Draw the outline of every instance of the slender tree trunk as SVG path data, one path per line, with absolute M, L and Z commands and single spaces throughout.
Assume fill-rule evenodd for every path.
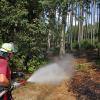
M 78 38 L 79 50 L 81 48 L 81 44 L 80 43 L 83 39 L 83 17 L 82 19 L 83 15 L 83 7 L 80 7 L 80 17 L 82 18 L 79 18 L 79 29 Z
M 84 33 L 85 31 L 84 35 L 84 39 L 87 40 L 87 33 L 88 35 L 87 28 L 87 13 L 85 13 L 85 28 Z
M 51 46 L 51 41 L 50 43 L 51 39 L 51 30 L 49 30 L 48 35 L 48 39 L 47 48 L 48 46 L 47 50 L 49 51 Z
M 49 29 L 48 34 L 48 41 L 47 39 L 48 45 L 47 46 L 49 51 L 51 47 L 54 48 L 55 48 L 54 36 L 53 32 L 54 34 L 54 30 L 55 20 L 55 11 L 57 11 L 53 8 L 47 8 L 48 10 L 48 15 L 49 13 L 48 20 L 48 31 Z
M 76 9 L 75 10 L 76 14 L 75 15 L 75 31 L 74 29 L 75 33 L 74 36 L 74 40 L 76 43 L 77 37 L 77 8 L 78 6 L 76 1 L 75 5 Z
M 93 44 L 93 17 L 92 14 L 93 16 L 92 11 L 93 2 L 90 7 L 91 7 L 91 44 Z
M 62 29 L 61 34 L 60 47 L 60 56 L 66 55 L 65 54 L 65 34 L 66 22 L 66 18 L 67 14 L 66 16 L 67 13 L 64 13 L 67 11 L 64 9 L 62 9 Z
M 68 14 L 68 30 L 69 28 L 70 18 L 70 14 Z M 70 34 L 68 34 L 68 42 L 70 45 Z
M 94 0 L 93 3 L 93 27 L 94 25 L 93 30 L 93 44 L 94 46 L 95 38 L 95 17 L 96 5 L 96 1 Z
M 61 38 L 60 45 L 60 56 L 66 55 L 65 54 L 65 38 L 64 27 L 64 23 L 62 26 Z
M 85 30 L 86 34 L 86 41 L 88 38 L 88 14 L 86 12 L 86 21 L 85 19 L 86 23 L 85 21 L 86 25 L 86 32 Z
M 98 40 L 100 43 L 100 2 L 99 4 L 99 25 L 98 36 Z
M 73 14 L 72 16 L 73 11 L 71 11 L 70 16 L 70 28 L 71 30 L 69 31 L 71 32 L 70 35 L 70 45 L 71 51 L 73 49 L 72 46 L 73 37 L 73 33 L 72 32 L 74 31 L 71 31 L 72 29 L 73 25 Z
M 100 44 L 100 3 L 98 4 L 99 8 L 99 23 L 98 36 L 98 41 Z M 100 58 L 100 48 L 98 48 L 98 55 Z

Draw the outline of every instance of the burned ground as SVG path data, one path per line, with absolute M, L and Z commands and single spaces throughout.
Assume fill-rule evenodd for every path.
M 79 65 L 81 64 L 84 68 L 79 71 L 76 71 L 72 79 L 69 81 L 66 80 L 62 82 L 58 85 L 44 84 L 38 84 L 32 83 L 34 84 L 29 83 L 24 86 L 17 89 L 13 91 L 13 96 L 15 100 L 100 100 L 100 73 L 99 69 L 98 69 L 94 66 L 96 65 L 93 59 L 88 59 L 87 56 L 79 56 L 81 57 L 76 57 L 75 64 L 75 65 L 79 64 Z M 93 56 L 89 55 L 90 58 Z M 99 66 L 98 64 L 97 66 Z

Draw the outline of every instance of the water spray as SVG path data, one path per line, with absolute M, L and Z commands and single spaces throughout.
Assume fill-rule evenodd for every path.
M 52 84 L 57 84 L 63 81 L 64 80 L 70 80 L 70 79 L 72 76 L 74 72 L 74 62 L 73 64 L 74 60 L 74 57 L 72 55 L 68 54 L 64 57 L 62 58 L 57 58 L 56 61 L 55 61 L 52 63 L 44 66 L 39 69 L 35 72 L 33 74 L 27 81 L 33 83 L 38 83 L 42 84 L 40 83 L 44 84 L 46 83 L 49 84 L 47 83 Z
M 0 93 L 0 97 L 1 97 L 6 93 L 9 91 L 12 91 L 14 89 L 24 85 L 28 82 L 34 83 L 47 84 L 45 83 L 49 84 L 47 83 L 52 84 L 57 84 L 63 81 L 64 80 L 70 80 L 70 79 L 72 76 L 74 72 L 74 62 L 73 64 L 74 60 L 74 57 L 71 55 L 67 54 L 65 57 L 61 58 L 58 59 L 58 57 L 53 63 L 46 65 L 42 67 L 32 74 L 32 76 L 27 80 L 22 80 L 19 82 L 14 82 L 11 86 L 10 88 L 6 89 Z M 22 76 L 21 72 L 20 74 L 19 74 L 21 78 Z

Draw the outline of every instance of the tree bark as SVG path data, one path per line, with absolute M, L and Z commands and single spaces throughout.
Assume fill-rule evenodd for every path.
M 98 41 L 100 44 L 100 3 L 98 4 L 99 10 L 99 23 L 98 36 Z M 100 48 L 98 48 L 98 55 L 100 58 Z
M 82 17 L 83 17 L 83 7 L 80 7 L 80 16 L 81 18 L 79 18 L 79 33 L 78 33 L 78 44 L 79 44 L 79 49 L 81 48 L 81 44 L 80 43 L 83 40 L 83 18 Z M 82 19 L 81 19 L 82 18 Z

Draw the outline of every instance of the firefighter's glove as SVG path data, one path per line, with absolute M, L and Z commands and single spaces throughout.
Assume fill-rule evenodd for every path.
M 26 81 L 22 80 L 19 82 L 14 82 L 11 86 L 11 88 L 12 90 L 18 88 L 16 87 L 24 86 L 26 83 Z
M 20 83 L 16 82 L 12 83 L 10 90 L 11 91 L 15 89 L 20 86 Z

